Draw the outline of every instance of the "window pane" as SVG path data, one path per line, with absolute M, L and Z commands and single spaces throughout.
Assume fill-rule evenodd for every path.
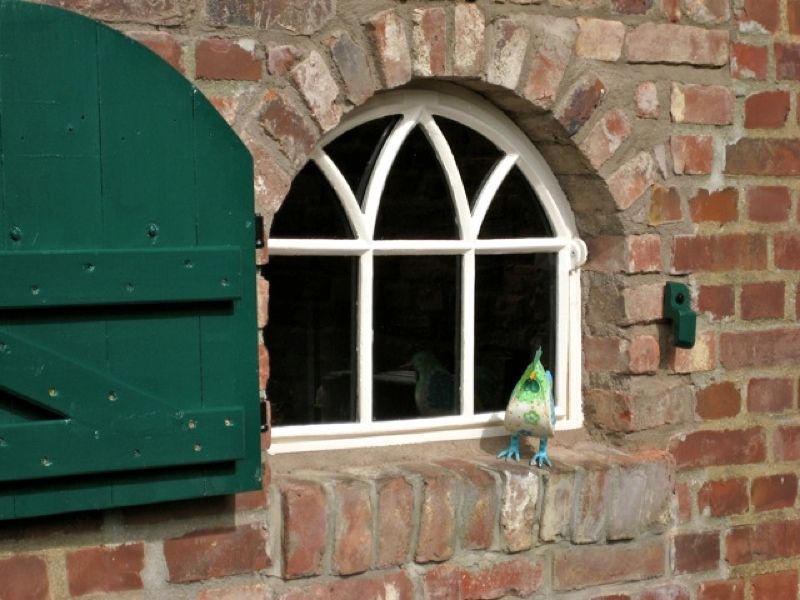
M 399 115 L 392 115 L 365 123 L 339 136 L 325 147 L 325 151 L 335 163 L 349 184 L 357 200 L 363 205 L 364 194 L 373 166 L 386 139 L 399 119 Z
M 270 352 L 270 376 L 267 395 L 272 403 L 274 425 L 291 425 L 319 423 L 351 422 L 357 419 L 355 395 L 354 294 L 358 259 L 350 257 L 304 257 L 272 256 L 265 272 L 270 283 L 269 322 L 265 330 L 265 340 Z
M 313 161 L 309 161 L 295 178 L 288 194 L 276 215 L 270 233 L 270 237 L 283 238 L 321 238 L 350 239 L 354 237 L 343 209 L 337 196 L 327 180 Z
M 438 116 L 435 120 L 447 140 L 456 161 L 471 209 L 474 207 L 475 201 L 483 182 L 491 172 L 493 167 L 504 155 L 492 142 L 473 130 L 457 122 Z
M 420 127 L 415 127 L 407 138 L 396 158 L 387 179 L 376 223 L 375 239 L 456 239 L 458 235 L 456 224 L 454 207 L 445 175 L 432 147 Z
M 374 271 L 374 420 L 381 420 L 458 414 L 460 410 L 458 387 L 459 376 L 455 368 L 458 363 L 457 334 L 458 288 L 460 257 L 446 256 L 380 256 L 375 258 Z
M 479 238 L 483 239 L 500 238 L 543 237 L 553 237 L 552 229 L 541 204 L 535 192 L 518 167 L 514 167 L 508 174 L 498 190 L 489 208 L 480 231 Z
M 554 374 L 555 342 L 556 254 L 526 254 L 522 255 L 477 255 L 476 260 L 475 334 L 475 413 L 504 410 L 512 390 L 539 346 L 543 349 L 542 364 Z

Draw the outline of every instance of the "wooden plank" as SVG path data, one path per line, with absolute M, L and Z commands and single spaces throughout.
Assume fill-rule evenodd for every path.
M 38 307 L 234 300 L 242 295 L 241 254 L 238 249 L 227 247 L 182 248 L 122 250 L 15 252 L 0 252 L 0 277 L 5 283 L 0 289 L 0 309 Z
M 0 481 L 21 481 L 29 479 L 60 477 L 69 475 L 155 468 L 166 466 L 200 464 L 234 460 L 243 457 L 243 410 L 239 407 L 226 407 L 212 410 L 189 411 L 168 421 L 169 428 L 152 432 L 147 429 L 150 419 L 144 421 L 138 435 L 114 432 L 113 428 L 89 427 L 71 420 L 63 420 L 0 426 Z

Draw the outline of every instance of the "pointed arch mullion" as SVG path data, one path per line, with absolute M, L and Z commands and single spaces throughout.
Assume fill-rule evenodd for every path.
M 509 173 L 518 161 L 518 154 L 507 154 L 496 164 L 484 183 L 479 192 L 471 219 L 472 223 L 472 230 L 475 236 L 473 239 L 477 239 L 479 233 L 484 219 L 493 200 L 498 190 Z
M 311 158 L 335 191 L 352 229 L 357 239 L 361 240 L 370 239 L 365 221 L 357 200 L 349 184 L 337 166 L 327 153 L 319 149 L 312 154 Z

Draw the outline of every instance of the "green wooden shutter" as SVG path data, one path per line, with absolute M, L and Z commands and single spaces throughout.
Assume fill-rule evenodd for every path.
M 8 0 L 0 1 L 0 519 L 151 502 L 256 489 L 261 481 L 258 402 L 252 161 L 245 147 L 200 92 L 148 49 L 109 28 L 81 16 L 52 7 Z

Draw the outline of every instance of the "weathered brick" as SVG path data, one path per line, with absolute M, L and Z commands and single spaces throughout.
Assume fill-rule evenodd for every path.
M 793 406 L 793 381 L 787 378 L 754 378 L 749 381 L 748 386 L 747 406 L 749 412 L 770 413 L 777 413 L 785 411 Z
M 782 186 L 756 186 L 748 189 L 747 194 L 748 217 L 753 221 L 764 223 L 774 223 L 787 221 L 791 207 L 791 198 L 789 190 Z
M 607 178 L 607 184 L 619 210 L 625 210 L 640 198 L 658 179 L 657 164 L 650 153 L 641 152 L 623 165 Z
M 800 80 L 800 44 L 780 43 L 774 43 L 776 78 L 780 80 Z
M 453 599 L 468 600 L 491 599 L 509 596 L 528 596 L 541 588 L 544 581 L 544 568 L 542 563 L 528 559 L 513 559 L 505 561 L 495 561 L 487 567 L 471 569 L 449 565 L 438 566 L 426 572 L 422 578 L 424 598 L 428 600 L 449 600 Z
M 461 547 L 467 549 L 487 549 L 492 545 L 495 531 L 498 502 L 495 480 L 490 473 L 474 464 L 459 460 L 450 460 L 439 463 L 458 474 L 464 480 L 461 511 Z
M 324 583 L 313 583 L 309 585 L 295 588 L 280 596 L 280 600 L 410 600 L 414 600 L 414 586 L 407 574 L 403 571 L 374 576 L 367 576 L 338 579 Z
M 747 320 L 778 318 L 784 318 L 784 282 L 765 282 L 759 283 L 743 284 L 740 299 L 741 318 Z
M 696 392 L 696 412 L 699 417 L 706 420 L 729 418 L 738 415 L 741 409 L 741 397 L 735 385 L 731 382 L 721 382 L 712 384 Z
M 750 32 L 776 32 L 780 24 L 780 11 L 779 0 L 744 0 L 743 10 L 739 17 L 739 27 L 741 31 Z
M 539 479 L 536 472 L 522 466 L 506 463 L 495 463 L 492 468 L 501 476 L 500 519 L 500 535 L 503 548 L 511 553 L 528 549 L 533 546 L 533 527 L 536 516 L 536 506 L 539 493 Z
M 586 241 L 588 249 L 588 259 L 585 267 L 587 270 L 603 272 L 620 272 L 625 270 L 626 260 L 626 247 L 625 238 L 621 236 L 598 236 L 589 238 Z
M 725 557 L 727 562 L 734 566 L 760 561 L 800 556 L 800 520 L 784 520 L 769 522 L 751 526 L 736 527 L 730 530 L 726 537 L 725 544 L 726 550 Z
M 794 233 L 779 233 L 774 236 L 773 244 L 774 246 L 774 260 L 776 268 L 785 269 L 791 269 L 796 270 L 800 269 L 800 234 Z
M 604 83 L 598 77 L 588 77 L 580 80 L 569 89 L 556 112 L 557 118 L 569 135 L 574 135 L 590 118 L 606 91 Z
M 631 372 L 639 374 L 644 373 L 653 373 L 658 370 L 660 362 L 660 349 L 658 341 L 654 336 L 646 335 L 639 335 L 632 338 L 629 348 L 630 364 L 630 368 Z
M 712 236 L 675 236 L 673 244 L 673 273 L 683 273 L 700 271 L 717 272 L 740 270 L 762 270 L 766 268 L 767 249 L 766 238 L 759 234 L 723 234 Z
M 800 460 L 800 426 L 787 426 L 779 426 L 774 434 L 773 443 L 776 459 L 780 461 L 795 461 Z
M 196 600 L 272 600 L 272 596 L 269 589 L 265 584 L 256 583 L 254 584 L 246 584 L 214 589 L 206 589 L 198 593 Z
M 377 568 L 383 568 L 399 565 L 406 562 L 409 553 L 413 523 L 414 505 L 413 489 L 410 483 L 400 476 L 383 478 L 377 484 L 378 511 L 377 532 L 376 537 L 378 546 L 377 553 Z
M 141 572 L 144 566 L 144 545 L 140 543 L 118 545 L 114 547 L 103 546 L 81 549 L 67 553 L 66 558 L 67 575 L 70 594 L 75 597 L 98 592 L 112 592 L 143 589 Z
M 486 74 L 486 80 L 490 83 L 514 90 L 517 86 L 530 37 L 530 31 L 522 24 L 512 19 L 499 19 L 492 24 L 490 30 L 490 41 Z
M 698 492 L 698 509 L 703 516 L 720 517 L 746 513 L 749 507 L 749 503 L 746 478 L 736 478 L 725 480 L 714 480 L 705 482 Z
M 183 51 L 181 46 L 175 38 L 170 33 L 153 31 L 133 31 L 126 34 L 147 47 L 178 71 L 184 74 Z
M 528 73 L 524 77 L 523 96 L 537 107 L 548 109 L 552 107 L 557 97 L 560 85 L 572 56 L 578 29 L 574 19 L 550 17 L 541 15 L 529 24 L 532 35 L 531 45 L 534 49 Z
M 311 151 L 318 138 L 317 132 L 310 126 L 299 112 L 287 101 L 285 97 L 275 90 L 267 90 L 262 97 L 262 103 L 258 119 L 260 124 L 268 134 L 277 140 L 288 157 L 296 161 L 303 160 Z
M 636 538 L 645 532 L 654 529 L 662 529 L 668 518 L 670 500 L 674 486 L 674 475 L 672 465 L 662 452 L 633 456 L 629 464 L 624 464 L 613 470 L 610 485 L 611 492 L 609 504 L 607 538 L 616 541 Z M 649 398 L 653 403 L 656 398 Z
M 645 284 L 629 288 L 623 289 L 623 294 L 626 319 L 633 323 L 641 323 L 654 321 L 663 318 L 663 284 Z
M 375 87 L 366 53 L 362 47 L 356 43 L 348 32 L 344 31 L 335 33 L 327 42 L 334 62 L 342 78 L 348 99 L 354 104 L 359 105 L 366 101 L 375 91 Z
M 621 145 L 632 133 L 632 128 L 629 120 L 623 111 L 616 109 L 607 113 L 595 124 L 581 144 L 581 148 L 595 168 L 601 167 L 617 150 Z
M 256 211 L 263 215 L 272 215 L 277 211 L 290 189 L 291 179 L 284 169 L 278 164 L 270 153 L 258 142 L 245 136 L 244 140 L 253 157 L 254 167 L 254 186 Z M 274 107 L 263 112 L 264 123 L 271 127 L 274 125 L 280 128 L 277 132 L 281 134 L 286 140 L 286 144 L 294 144 L 294 138 L 290 142 L 289 137 L 293 131 L 291 123 L 275 123 L 270 119 L 279 118 L 281 114 L 291 115 L 291 113 L 285 113 L 279 108 Z M 269 290 L 260 289 L 261 300 L 267 304 L 268 299 L 262 295 Z
M 333 566 L 335 571 L 341 575 L 349 575 L 369 570 L 372 557 L 372 509 L 369 484 L 356 480 L 335 481 L 333 486 L 334 520 Z
M 676 23 L 680 21 L 682 15 L 681 8 L 681 0 L 661 0 L 661 14 L 672 23 Z
M 800 175 L 800 141 L 792 139 L 763 139 L 743 138 L 734 144 L 727 147 L 727 154 L 725 168 L 725 173 L 731 175 L 791 176 Z
M 485 20 L 482 10 L 475 4 L 460 3 L 455 6 L 454 13 L 454 30 L 453 71 L 456 76 L 478 76 L 483 70 L 485 58 Z
M 674 122 L 679 123 L 688 123 L 726 125 L 733 122 L 734 104 L 734 96 L 732 90 L 726 87 L 717 85 L 710 86 L 673 83 L 671 95 L 671 115 Z
M 577 478 L 577 486 L 575 492 L 575 502 L 571 526 L 573 543 L 580 544 L 598 542 L 602 537 L 606 523 L 607 505 L 611 500 L 609 490 L 610 476 L 606 469 L 600 470 L 590 470 L 579 474 Z
M 645 23 L 628 33 L 626 40 L 625 54 L 628 62 L 687 64 L 709 66 L 722 66 L 727 64 L 729 56 L 729 33 L 725 30 L 709 30 L 691 26 Z
M 729 0 L 686 0 L 684 4 L 687 16 L 694 22 L 705 25 L 712 24 L 721 24 L 727 22 L 731 17 L 730 4 Z
M 190 7 L 179 0 L 163 0 L 156 3 L 125 0 L 47 0 L 46 4 L 53 4 L 60 7 L 84 13 L 97 20 L 109 22 L 133 22 L 151 25 L 160 25 L 173 26 L 183 24 L 189 15 Z
M 33 555 L 17 554 L 12 557 L 0 560 L 0 582 L 2 582 L 2 596 L 4 600 L 47 600 L 50 596 L 47 564 L 43 558 Z
M 630 273 L 659 272 L 663 269 L 663 262 L 661 254 L 661 240 L 660 236 L 653 234 L 646 234 L 642 235 L 628 236 L 626 239 L 627 253 L 627 261 L 626 270 Z
M 369 24 L 370 33 L 378 55 L 378 60 L 386 87 L 391 88 L 404 84 L 410 80 L 412 72 L 411 56 L 406 35 L 406 28 L 403 20 L 394 9 L 379 13 L 370 19 Z
M 733 78 L 740 79 L 745 79 L 762 80 L 766 79 L 768 64 L 768 48 L 765 46 L 755 46 L 744 43 L 733 43 L 731 46 L 731 73 Z
M 690 485 L 687 483 L 676 483 L 675 490 L 675 507 L 674 512 L 677 522 L 682 524 L 689 522 L 692 518 L 692 491 Z
M 259 525 L 243 525 L 235 527 L 203 530 L 189 533 L 181 537 L 164 540 L 164 551 L 170 582 L 183 583 L 256 571 L 266 568 L 270 563 L 266 550 L 266 534 Z
M 408 465 L 408 470 L 421 476 L 422 482 L 422 501 L 417 546 L 415 552 L 415 560 L 420 563 L 448 560 L 453 554 L 455 546 L 456 522 L 456 507 L 459 501 L 459 483 L 456 476 L 446 469 L 429 465 Z
M 323 131 L 328 131 L 338 124 L 343 112 L 342 106 L 338 102 L 339 89 L 321 55 L 317 52 L 311 52 L 307 58 L 295 66 L 290 72 L 291 77 L 310 110 L 312 115 L 319 124 Z
M 283 554 L 282 569 L 284 578 L 293 578 L 318 574 L 321 568 L 320 564 L 327 540 L 327 526 L 326 499 L 322 487 L 315 482 L 289 479 L 282 479 L 278 483 L 281 502 L 283 526 L 282 537 L 282 550 Z
M 751 581 L 752 589 L 751 596 L 752 600 L 768 600 L 789 599 L 796 598 L 798 594 L 798 571 L 796 569 L 788 571 L 784 571 L 776 573 L 770 573 L 754 576 Z
M 735 297 L 733 285 L 704 285 L 699 287 L 698 296 L 698 311 L 708 313 L 715 319 L 719 319 L 733 315 L 735 307 Z
M 625 370 L 628 364 L 625 342 L 621 338 L 613 337 L 594 337 L 586 336 L 583 341 L 584 361 L 584 368 L 590 372 L 596 372 L 613 371 L 620 372 Z
M 670 363 L 670 368 L 677 373 L 690 373 L 713 370 L 717 364 L 716 339 L 714 333 L 710 331 L 697 333 L 694 347 L 690 349 L 686 348 L 674 347 Z
M 745 101 L 745 128 L 765 128 L 774 129 L 784 127 L 790 108 L 790 101 L 789 92 L 780 90 L 756 93 L 747 97 Z
M 555 541 L 559 539 L 569 539 L 571 535 L 571 512 L 575 483 L 575 472 L 562 472 L 560 473 L 550 473 L 545 479 L 542 513 L 539 532 L 540 538 L 544 541 Z
M 206 0 L 206 11 L 209 21 L 213 25 L 229 25 L 252 26 L 255 22 L 255 4 L 253 0 Z
M 643 542 L 628 544 L 618 544 L 606 546 L 584 546 L 555 550 L 553 573 L 553 587 L 557 590 L 572 589 L 617 582 L 645 580 L 663 575 L 665 554 L 664 543 L 661 538 L 654 538 Z
M 785 473 L 781 474 L 754 478 L 751 485 L 751 499 L 754 511 L 759 512 L 794 507 L 798 494 L 798 476 L 794 473 Z
M 674 439 L 670 446 L 670 451 L 674 457 L 679 468 L 688 469 L 716 465 L 750 464 L 764 461 L 766 457 L 766 450 L 763 430 L 759 427 L 752 427 L 744 430 L 698 431 L 680 436 Z
M 698 591 L 698 600 L 744 600 L 744 592 L 745 586 L 743 580 L 729 580 L 725 581 L 720 581 L 704 582 L 700 584 Z
M 292 0 L 282 5 L 274 19 L 277 24 L 294 33 L 305 35 L 310 35 L 322 29 L 324 25 L 332 19 L 336 11 L 336 0 Z
M 575 51 L 578 56 L 591 59 L 614 62 L 620 58 L 622 51 L 626 28 L 622 22 L 580 17 L 577 20 L 579 31 L 576 42 Z
M 794 35 L 800 34 L 800 1 L 796 0 L 787 0 L 787 21 L 789 32 Z
M 720 559 L 720 532 L 708 531 L 710 532 L 686 533 L 676 534 L 673 538 L 674 563 L 673 572 L 677 574 L 693 573 L 712 570 L 718 567 Z
M 637 116 L 641 118 L 649 118 L 653 119 L 658 118 L 660 112 L 660 108 L 658 96 L 658 90 L 655 82 L 649 81 L 641 83 L 637 86 L 634 99 Z
M 709 174 L 713 168 L 714 151 L 713 136 L 701 135 L 672 135 L 670 139 L 670 147 L 672 155 L 674 172 L 679 175 L 687 174 L 688 175 Z
M 632 14 L 641 15 L 646 13 L 653 5 L 653 0 L 612 0 L 612 9 L 616 12 L 623 14 Z
M 683 217 L 680 194 L 676 188 L 655 185 L 652 190 L 650 203 L 649 216 L 649 221 L 650 225 L 656 226 L 667 223 L 672 223 L 681 221 Z
M 638 596 L 638 600 L 690 600 L 690 593 L 687 588 L 679 584 L 668 584 L 648 589 Z
M 414 24 L 412 32 L 413 48 L 413 71 L 415 75 L 424 77 L 443 76 L 447 74 L 447 51 L 449 34 L 445 9 L 441 7 L 433 8 L 417 8 L 412 11 L 412 19 Z
M 721 365 L 729 369 L 748 368 L 766 366 L 772 367 L 793 366 L 800 362 L 800 329 L 792 328 L 774 329 L 766 331 L 725 332 L 720 335 L 720 351 Z
M 224 80 L 236 80 L 259 81 L 262 76 L 262 61 L 258 55 L 256 41 L 251 39 L 240 39 L 236 40 L 219 38 L 208 38 L 197 41 L 195 52 L 195 71 L 197 79 Z

